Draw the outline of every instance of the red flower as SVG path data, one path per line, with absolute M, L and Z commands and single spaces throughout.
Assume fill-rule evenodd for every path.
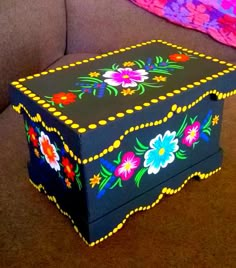
M 67 105 L 71 103 L 75 102 L 76 96 L 76 95 L 72 93 L 68 93 L 60 92 L 61 93 L 54 94 L 52 98 L 52 101 L 57 104 Z
M 74 178 L 75 174 L 73 170 L 73 166 L 70 162 L 68 158 L 64 157 L 62 157 L 62 164 L 64 167 L 64 171 L 67 177 L 73 181 L 74 181 Z
M 38 143 L 37 134 L 34 129 L 34 128 L 30 126 L 28 132 L 28 133 L 30 137 L 31 142 L 32 142 L 34 147 L 38 147 Z
M 184 54 L 171 54 L 173 55 L 169 55 L 169 59 L 176 62 L 185 62 L 189 60 L 190 58 L 190 57 Z

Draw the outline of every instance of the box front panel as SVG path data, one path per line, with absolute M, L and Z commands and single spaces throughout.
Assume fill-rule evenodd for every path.
M 172 118 L 164 120 L 160 119 L 157 111 L 157 120 L 153 122 L 145 123 L 140 122 L 129 129 L 128 134 L 125 130 L 123 140 L 118 145 L 115 150 L 116 142 L 110 140 L 114 150 L 110 150 L 110 147 L 104 150 L 104 156 L 90 163 L 84 164 L 84 177 L 88 189 L 88 201 L 89 219 L 92 221 L 136 198 L 145 192 L 173 177 L 178 174 L 219 151 L 219 142 L 220 128 L 222 117 L 223 102 L 211 100 L 208 97 L 193 108 L 183 113 L 175 113 Z M 90 141 L 90 145 L 99 142 L 99 134 L 96 140 Z M 109 140 L 109 135 L 104 134 Z

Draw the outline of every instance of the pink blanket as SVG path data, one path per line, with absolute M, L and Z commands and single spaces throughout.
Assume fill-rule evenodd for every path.
M 236 47 L 236 0 L 130 0 L 139 6 L 157 15 L 165 18 L 172 22 L 183 26 L 189 28 L 195 29 L 208 34 L 220 42 L 230 46 Z

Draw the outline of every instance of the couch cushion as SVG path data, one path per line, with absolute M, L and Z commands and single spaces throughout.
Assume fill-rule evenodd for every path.
M 98 54 L 92 53 L 79 53 L 75 54 L 69 54 L 64 56 L 48 67 L 48 69 L 53 69 L 60 66 L 67 65 L 71 63 L 76 63 L 74 62 L 80 61 L 84 59 L 88 59 L 88 58 L 96 56 Z
M 174 43 L 179 44 L 190 49 L 196 50 L 231 62 L 236 63 L 235 49 L 226 46 L 217 42 L 210 37 L 202 33 L 175 25 L 144 10 L 136 6 L 128 0 L 98 0 L 93 0 L 79 1 L 84 4 L 79 4 L 77 0 L 66 0 L 67 4 L 68 38 L 67 49 L 69 54 L 77 51 L 86 52 L 95 52 L 100 53 L 135 44 L 135 43 L 152 39 L 162 39 Z
M 1 55 L 0 62 L 0 72 L 1 76 L 0 81 L 0 89 L 1 93 L 0 102 L 0 113 L 8 102 L 7 84 L 12 81 L 25 76 L 41 71 L 64 54 L 66 38 L 66 26 L 65 5 L 64 0 L 44 0 L 38 1 L 24 0 L 0 0 L 0 51 Z

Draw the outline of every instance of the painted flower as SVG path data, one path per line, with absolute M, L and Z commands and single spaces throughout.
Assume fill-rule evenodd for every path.
M 153 79 L 154 81 L 161 82 L 163 81 L 164 83 L 167 79 L 167 78 L 163 76 L 155 76 Z
M 169 59 L 175 62 L 185 62 L 189 60 L 191 58 L 187 55 L 183 54 L 176 54 L 178 53 L 170 55 L 169 54 Z
M 135 171 L 138 167 L 140 164 L 140 158 L 136 156 L 133 152 L 126 152 L 123 156 L 121 160 L 121 162 L 116 168 L 114 172 L 114 174 L 116 177 L 120 177 L 121 179 L 125 181 L 130 179 L 133 175 Z
M 69 188 L 73 187 L 71 185 L 71 184 L 70 180 L 67 178 L 66 177 L 65 182 L 66 186 Z
M 219 120 L 219 115 L 215 115 L 212 120 L 212 124 L 213 126 L 218 124 Z
M 34 147 L 38 147 L 38 143 L 37 134 L 33 127 L 30 126 L 28 131 L 29 137 L 30 135 L 30 140 L 33 144 Z
M 124 62 L 123 65 L 125 67 L 131 67 L 135 65 L 135 63 L 131 61 L 126 61 L 128 62 Z
M 40 148 L 41 152 L 44 156 L 46 160 L 46 162 L 52 167 L 50 168 L 57 170 L 55 171 L 59 171 L 60 170 L 60 166 L 58 162 L 59 160 L 59 156 L 57 153 L 55 146 L 52 144 L 51 143 L 49 138 L 42 130 L 39 139 Z
M 75 171 L 74 173 L 73 166 L 68 158 L 64 157 L 62 157 L 62 164 L 64 168 L 64 171 L 67 177 L 72 181 L 74 181 Z
M 121 92 L 124 96 L 131 95 L 135 93 L 135 90 L 132 90 L 129 88 L 125 89 L 124 88 Z
M 95 175 L 94 173 L 94 175 L 91 179 L 90 177 L 90 184 L 93 189 L 95 186 L 100 184 L 101 178 L 100 174 Z
M 54 94 L 52 98 L 52 100 L 55 104 L 59 104 L 66 105 L 73 103 L 74 101 L 75 103 L 76 95 L 72 93 L 68 93 L 60 92 L 61 93 Z
M 144 155 L 144 167 L 148 167 L 148 174 L 156 174 L 159 172 L 160 168 L 166 168 L 168 164 L 172 163 L 174 161 L 175 157 L 174 153 L 179 149 L 178 143 L 178 139 L 175 139 L 176 133 L 175 131 L 171 132 L 167 130 L 164 135 L 158 134 L 155 138 L 150 141 L 150 147 L 151 149 L 147 151 Z
M 189 147 L 199 139 L 200 133 L 200 123 L 197 121 L 191 125 L 187 126 L 184 131 L 184 136 L 182 140 L 182 143 Z
M 117 86 L 122 85 L 122 87 L 126 88 L 131 87 L 135 87 L 137 86 L 137 82 L 142 82 L 147 79 L 148 79 L 148 76 L 145 75 L 149 74 L 143 69 L 135 70 L 130 69 L 132 68 L 118 68 L 118 70 L 116 71 L 108 71 L 102 76 L 109 79 L 105 79 L 104 82 L 108 84 L 113 86 Z
M 91 77 L 96 77 L 100 76 L 100 73 L 96 72 L 90 72 L 89 75 Z

